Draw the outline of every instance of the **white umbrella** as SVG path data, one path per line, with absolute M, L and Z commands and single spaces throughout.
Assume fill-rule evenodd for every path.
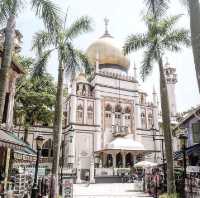
M 134 163 L 134 167 L 139 167 L 143 168 L 154 167 L 158 165 L 159 164 L 147 161 L 141 161 L 139 162 L 135 164 Z

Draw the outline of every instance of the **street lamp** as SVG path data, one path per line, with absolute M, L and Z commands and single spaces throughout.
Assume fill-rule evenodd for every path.
M 186 159 L 186 142 L 188 138 L 187 135 L 183 134 L 180 134 L 179 136 L 181 147 L 183 154 L 183 165 L 184 169 L 183 176 L 183 181 L 184 189 L 185 189 L 185 185 L 186 173 L 187 164 Z M 184 198 L 185 196 L 185 190 L 184 191 Z
M 154 143 L 155 145 L 155 141 L 161 141 L 161 145 L 162 159 L 163 167 L 164 181 L 164 191 L 166 191 L 167 178 L 166 171 L 165 163 L 164 148 L 164 139 L 162 138 L 157 139 L 159 138 L 155 138 L 156 134 L 154 133 L 157 131 L 153 126 L 152 124 L 153 138 Z
M 39 158 L 41 154 L 41 151 L 43 143 L 44 140 L 42 136 L 37 136 L 36 140 L 35 138 L 36 142 L 37 152 L 37 157 L 35 167 L 35 172 L 34 181 L 32 189 L 31 198 L 37 198 L 38 196 L 38 189 L 37 180 L 38 172 Z
M 63 182 L 63 174 L 64 160 L 64 154 L 65 146 L 65 142 L 66 141 L 62 140 L 61 145 L 61 150 L 62 152 L 61 159 L 60 170 L 61 170 L 60 174 L 61 172 L 60 177 L 60 185 L 61 183 L 60 188 L 60 194 L 62 194 L 63 188 L 62 190 Z M 68 143 L 72 143 L 73 141 L 73 135 L 74 129 L 72 124 L 68 131 L 71 132 L 69 138 Z

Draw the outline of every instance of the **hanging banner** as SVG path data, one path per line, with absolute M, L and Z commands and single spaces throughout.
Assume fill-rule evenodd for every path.
M 73 179 L 63 179 L 63 198 L 73 198 Z

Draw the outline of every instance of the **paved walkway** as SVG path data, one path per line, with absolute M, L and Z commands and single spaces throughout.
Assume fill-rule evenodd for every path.
M 146 197 L 150 198 L 148 195 L 141 192 L 137 192 L 133 189 L 135 188 L 133 184 L 127 183 L 120 184 L 118 183 L 114 183 L 110 184 L 89 184 L 91 185 L 83 184 L 74 184 L 73 189 L 73 197 L 76 198 L 144 198 Z

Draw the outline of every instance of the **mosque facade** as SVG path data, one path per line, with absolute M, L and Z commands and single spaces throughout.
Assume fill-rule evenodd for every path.
M 161 143 L 158 141 L 153 141 L 153 135 L 158 136 L 162 136 L 159 127 L 160 111 L 156 93 L 153 89 L 153 101 L 148 101 L 147 93 L 141 90 L 137 77 L 135 69 L 132 76 L 127 73 L 131 67 L 129 58 L 123 54 L 122 49 L 115 39 L 109 34 L 106 26 L 105 33 L 88 47 L 87 54 L 89 60 L 93 67 L 93 71 L 89 80 L 86 79 L 84 72 L 80 73 L 71 84 L 68 96 L 64 102 L 64 113 L 65 117 L 64 124 L 67 128 L 63 131 L 64 151 L 64 167 L 85 170 L 90 170 L 91 164 L 95 167 L 112 167 L 117 168 L 128 167 L 143 159 L 157 162 L 162 159 L 159 153 L 155 154 L 154 150 L 161 151 Z M 176 69 L 167 63 L 165 69 L 165 73 L 167 78 L 168 90 L 169 94 L 171 115 L 175 116 L 176 112 L 175 85 L 177 81 L 176 73 Z

